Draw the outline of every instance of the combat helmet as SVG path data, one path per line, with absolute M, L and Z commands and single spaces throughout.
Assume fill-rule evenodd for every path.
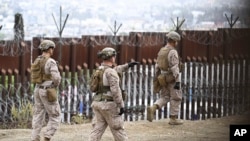
M 46 50 L 50 48 L 50 47 L 55 48 L 55 43 L 53 41 L 49 40 L 44 40 L 40 43 L 39 48 L 39 49 L 44 50 Z
M 97 54 L 98 58 L 101 58 L 105 60 L 109 59 L 111 57 L 116 56 L 117 53 L 115 49 L 110 47 L 105 47 L 105 48 L 98 52 Z
M 181 37 L 180 36 L 177 32 L 173 31 L 169 32 L 166 36 L 171 39 L 175 41 L 180 41 Z

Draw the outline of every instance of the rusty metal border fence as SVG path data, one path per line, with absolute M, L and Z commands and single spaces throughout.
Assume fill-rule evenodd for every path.
M 185 67 L 184 71 L 182 73 L 182 80 L 183 100 L 180 109 L 179 118 L 186 120 L 202 120 L 240 114 L 246 111 L 250 106 L 250 98 L 249 94 L 250 90 L 250 68 L 249 57 L 235 55 L 230 57 L 230 59 L 225 60 L 222 56 L 214 57 L 212 62 L 208 63 L 206 57 L 201 57 L 193 58 L 184 63 Z M 71 123 L 73 115 L 81 115 L 91 119 L 93 114 L 92 112 L 91 103 L 93 94 L 89 89 L 88 83 L 91 73 L 86 63 L 81 66 L 77 66 L 77 71 L 73 74 L 68 66 L 58 68 L 60 69 L 62 76 L 62 82 L 59 88 L 58 97 L 60 102 L 62 122 L 67 123 Z M 153 104 L 156 99 L 159 98 L 159 94 L 153 94 L 153 81 L 155 65 L 154 60 L 148 59 L 150 60 L 145 60 L 139 65 L 129 69 L 127 72 L 124 72 L 123 83 L 122 88 L 128 92 L 128 99 L 125 104 L 125 113 L 123 117 L 125 121 L 131 121 L 146 120 L 146 107 Z M 27 82 L 22 84 L 18 75 L 18 70 L 1 70 L 0 101 L 0 122 L 9 122 L 13 120 L 11 114 L 11 109 L 14 105 L 20 109 L 23 103 L 33 102 L 33 91 L 34 85 Z M 157 120 L 169 118 L 169 102 L 166 106 L 159 110 L 157 110 L 155 118 Z M 26 77 L 29 79 L 31 73 L 27 73 Z
M 45 38 L 55 41 L 57 46 L 53 57 L 60 62 L 60 65 L 64 66 L 68 65 L 71 71 L 76 71 L 76 66 L 86 63 L 90 69 L 94 69 L 96 62 L 100 63 L 100 60 L 96 56 L 97 52 L 107 46 L 113 47 L 118 51 L 117 62 L 118 64 L 122 64 L 131 61 L 132 59 L 136 61 L 142 62 L 143 59 L 155 59 L 160 48 L 164 46 L 166 42 L 165 33 L 151 32 L 131 32 L 126 36 L 109 36 L 105 35 L 93 36 L 85 35 L 80 38 L 62 38 L 62 41 L 57 38 Z M 183 61 L 187 61 L 188 57 L 206 56 L 208 62 L 212 61 L 213 57 L 221 55 L 228 60 L 231 54 L 245 55 L 249 55 L 249 45 L 250 29 L 219 29 L 215 31 L 191 31 L 187 30 L 179 32 L 182 36 L 181 41 L 177 49 L 178 49 L 181 57 Z M 24 73 L 31 63 L 34 58 L 41 53 L 38 49 L 39 44 L 42 38 L 35 37 L 30 41 L 25 41 L 19 46 L 14 43 L 14 41 L 0 41 L 0 69 L 18 69 L 20 73 Z M 58 57 L 61 51 L 62 58 Z

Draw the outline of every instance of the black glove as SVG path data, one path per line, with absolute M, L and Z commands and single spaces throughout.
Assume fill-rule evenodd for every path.
M 129 64 L 128 62 L 128 67 L 133 67 L 135 65 L 141 64 L 138 62 L 130 62 Z
M 180 82 L 176 82 L 174 88 L 175 89 L 180 90 Z
M 120 108 L 120 112 L 119 115 L 122 115 L 124 112 L 124 108 Z

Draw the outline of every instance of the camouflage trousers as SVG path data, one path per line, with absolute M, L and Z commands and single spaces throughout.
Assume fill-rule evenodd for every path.
M 60 106 L 58 100 L 54 102 L 48 102 L 47 93 L 46 94 L 46 89 L 43 89 L 35 88 L 34 95 L 34 99 L 35 103 L 33 107 L 33 111 L 32 128 L 32 132 L 31 139 L 34 140 L 40 140 L 40 133 L 45 122 L 45 116 L 46 112 L 48 114 L 49 120 L 47 124 L 47 127 L 44 134 L 44 137 L 50 138 L 54 135 L 58 128 L 60 123 Z
M 107 127 L 108 125 L 114 137 L 115 141 L 125 141 L 127 140 L 127 136 L 124 129 L 124 122 L 122 118 L 122 116 L 118 115 L 119 111 L 119 109 L 116 104 L 117 103 L 111 102 L 106 102 L 102 101 L 98 102 L 94 100 L 91 106 L 93 110 L 94 114 L 94 119 L 93 117 L 92 124 L 93 128 L 90 134 L 89 141 L 100 141 L 103 134 Z
M 181 90 L 177 90 L 173 88 L 175 84 L 175 82 L 173 83 L 167 83 L 169 84 L 165 87 L 163 87 L 160 93 L 160 97 L 157 101 L 156 100 L 154 104 L 156 104 L 161 108 L 167 104 L 169 101 L 170 103 L 170 115 L 178 115 L 179 111 L 179 107 L 181 103 L 182 97 L 182 92 Z

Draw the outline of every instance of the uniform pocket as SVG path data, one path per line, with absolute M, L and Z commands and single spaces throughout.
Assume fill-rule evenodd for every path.
M 47 97 L 47 93 L 46 89 L 38 89 L 39 91 L 39 95 L 43 97 Z
M 51 116 L 55 117 L 60 115 L 60 107 L 58 103 L 54 103 L 56 104 L 48 105 L 47 104 L 47 108 L 46 108 L 48 112 L 48 114 L 53 115 Z
M 158 78 L 156 78 L 158 77 L 154 78 L 153 83 L 153 88 L 154 94 L 159 93 L 162 88 L 162 87 L 159 82 Z
M 172 73 L 171 74 L 167 74 L 165 78 L 166 78 L 166 82 L 169 83 L 173 83 L 175 80 L 175 78 Z
M 172 94 L 172 99 L 178 101 L 182 100 L 182 91 L 180 90 L 175 90 L 173 96 Z
M 49 103 L 50 102 L 55 102 L 57 99 L 57 92 L 55 88 L 48 88 L 47 91 L 47 95 Z
M 166 77 L 166 75 L 165 74 L 161 74 L 157 77 L 159 82 L 160 86 L 164 86 L 163 87 L 167 86 Z
M 117 115 L 115 115 L 113 120 L 112 123 L 111 127 L 116 130 L 122 129 L 123 127 L 123 121 L 121 116 Z

